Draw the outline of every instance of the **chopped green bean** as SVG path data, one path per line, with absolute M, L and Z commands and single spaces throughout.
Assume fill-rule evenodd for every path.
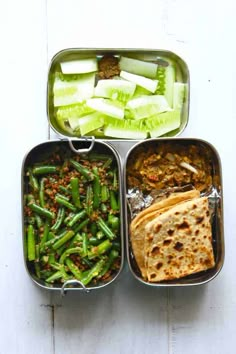
M 38 166 L 32 169 L 34 170 L 32 171 L 34 175 L 38 175 L 45 174 L 54 173 L 58 172 L 58 170 L 56 166 L 49 166 L 43 165 L 45 166 Z
M 101 188 L 101 202 L 105 202 L 108 201 L 109 197 L 109 190 L 107 186 L 108 185 L 102 185 Z
M 96 258 L 94 257 L 100 256 L 109 250 L 112 246 L 112 242 L 108 239 L 106 239 L 106 240 L 102 242 L 98 245 L 91 248 L 91 249 L 88 253 L 88 258 L 91 259 Z
M 69 231 L 62 237 L 53 244 L 53 246 L 52 246 L 54 250 L 55 250 L 62 246 L 62 245 L 68 241 L 73 237 L 74 233 L 71 229 L 70 231 Z
M 86 198 L 85 209 L 86 211 L 88 216 L 91 216 L 93 209 L 93 193 L 92 186 L 90 185 L 87 186 Z
M 43 208 L 38 205 L 34 203 L 29 203 L 28 205 L 30 209 L 34 211 L 34 212 L 39 214 L 40 215 L 50 219 L 54 219 L 55 215 L 54 213 L 49 210 L 45 208 Z
M 58 212 L 57 217 L 55 222 L 51 228 L 51 230 L 55 231 L 59 229 L 65 217 L 65 209 L 64 207 L 60 207 L 58 210 Z
M 71 177 L 70 184 L 71 188 L 72 198 L 74 204 L 77 208 L 81 208 L 80 196 L 79 189 L 79 179 L 76 177 L 72 178 Z
M 94 175 L 90 170 L 83 166 L 79 163 L 71 159 L 70 162 L 77 171 L 81 173 L 81 175 L 83 175 L 88 181 L 92 181 L 94 179 Z
M 96 263 L 88 273 L 81 278 L 81 282 L 85 285 L 89 284 L 93 278 L 98 276 L 102 270 L 104 266 L 105 262 L 105 261 L 103 258 Z
M 33 169 L 29 169 L 28 173 L 29 175 L 29 182 L 33 190 L 33 191 L 37 192 L 39 190 L 39 186 L 37 178 L 33 175 L 32 170 Z
M 105 264 L 103 269 L 100 274 L 100 276 L 102 276 L 106 274 L 107 272 L 112 266 L 114 262 L 118 257 L 119 256 L 119 252 L 116 250 L 112 249 L 109 254 L 108 259 Z
M 67 227 L 71 227 L 86 215 L 86 211 L 84 210 L 81 211 L 73 216 L 73 218 L 69 221 L 67 225 L 69 226 Z
M 27 247 L 28 260 L 30 261 L 34 261 L 36 257 L 35 242 L 35 234 L 34 229 L 32 224 L 28 225 L 27 238 L 27 243 L 28 249 Z
M 94 177 L 95 175 L 93 182 L 93 208 L 96 209 L 99 207 L 100 201 L 101 186 L 99 178 L 98 168 L 96 167 L 93 168 Z
M 99 217 L 97 223 L 98 226 L 100 230 L 104 232 L 107 237 L 111 240 L 115 239 L 116 237 L 116 233 L 115 235 L 113 231 L 112 231 L 101 217 Z
M 76 211 L 76 207 L 68 201 L 65 199 L 57 195 L 56 194 L 55 200 L 58 204 L 64 206 L 69 209 L 75 212 Z
M 82 273 L 69 257 L 67 258 L 66 258 L 65 262 L 69 269 L 75 277 L 76 279 L 80 280 L 82 276 Z
M 44 177 L 40 179 L 40 185 L 39 194 L 39 198 L 40 206 L 43 208 L 45 208 L 45 193 L 44 189 L 45 181 L 46 180 Z

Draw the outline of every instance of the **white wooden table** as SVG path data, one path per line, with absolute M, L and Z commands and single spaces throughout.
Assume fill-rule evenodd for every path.
M 235 19 L 236 5 L 235 0 L 144 0 L 122 0 L 114 2 L 110 0 L 37 0 L 1 0 L 0 5 L 0 108 L 1 135 L 0 212 L 1 217 L 0 238 L 0 317 L 0 354 L 96 354 L 143 354 L 147 353 L 180 354 L 235 354 L 236 312 L 236 165 L 236 143 L 235 139 L 236 123 L 236 23 Z M 223 168 L 226 257 L 223 269 L 217 278 L 205 286 L 185 289 L 154 289 L 145 287 L 134 279 L 126 266 L 118 281 L 106 288 L 89 294 L 74 292 L 62 298 L 55 293 L 51 294 L 35 286 L 26 273 L 23 262 L 21 223 L 21 166 L 23 157 L 31 147 L 49 138 L 46 111 L 46 84 L 48 63 L 55 52 L 68 47 L 124 47 L 171 49 L 185 59 L 189 66 L 191 78 L 191 94 L 189 123 L 182 136 L 202 138 L 212 143 L 220 154 Z M 120 153 L 125 154 L 124 148 L 119 145 Z

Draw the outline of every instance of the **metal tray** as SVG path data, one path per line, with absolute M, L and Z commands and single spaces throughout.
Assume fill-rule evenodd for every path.
M 176 66 L 176 79 L 181 82 L 186 83 L 188 88 L 181 112 L 181 123 L 179 128 L 168 133 L 162 136 L 178 136 L 183 132 L 188 123 L 189 116 L 190 80 L 188 67 L 184 60 L 174 53 L 166 50 L 142 49 L 107 49 L 103 48 L 99 49 L 93 48 L 90 49 L 86 48 L 71 48 L 69 49 L 65 49 L 59 52 L 53 57 L 49 66 L 47 88 L 47 113 L 49 125 L 58 134 L 64 136 L 78 137 L 79 136 L 64 130 L 57 123 L 53 101 L 53 81 L 55 72 L 61 69 L 59 66 L 60 62 L 86 58 L 93 56 L 97 57 L 98 59 L 105 55 L 113 55 L 118 57 L 122 55 L 132 58 L 153 62 L 159 60 L 159 62 L 166 60 L 164 59 L 171 61 Z M 132 140 L 130 139 L 117 139 L 95 136 L 96 139 L 100 140 L 100 139 L 109 141 L 116 140 Z
M 98 141 L 80 139 L 74 140 L 49 141 L 42 143 L 32 148 L 26 155 L 22 164 L 22 178 L 21 182 L 22 202 L 22 231 L 23 241 L 24 259 L 26 270 L 31 279 L 39 286 L 48 290 L 60 290 L 63 295 L 68 290 L 83 290 L 87 292 L 94 289 L 98 289 L 106 286 L 116 280 L 120 273 L 123 267 L 124 257 L 123 225 L 123 214 L 122 191 L 122 180 L 120 156 L 115 149 L 107 143 Z M 113 157 L 115 162 L 115 167 L 117 168 L 119 183 L 118 197 L 120 201 L 120 227 L 119 231 L 120 253 L 120 268 L 113 272 L 112 276 L 108 280 L 99 282 L 94 285 L 83 286 L 83 284 L 75 279 L 71 279 L 63 283 L 51 284 L 46 283 L 44 280 L 38 278 L 35 272 L 34 263 L 27 260 L 26 229 L 25 223 L 26 217 L 24 208 L 25 202 L 25 196 L 29 191 L 29 179 L 26 173 L 27 168 L 33 164 L 42 163 L 45 156 L 50 157 L 56 150 L 59 154 L 63 152 L 69 152 L 73 151 L 74 154 L 86 154 L 92 150 L 94 153 L 101 154 L 107 154 Z
M 130 270 L 134 277 L 141 282 L 149 286 L 158 287 L 188 286 L 199 285 L 206 283 L 213 279 L 220 271 L 224 262 L 224 239 L 223 216 L 223 201 L 222 180 L 221 163 L 219 155 L 214 147 L 209 143 L 203 140 L 198 139 L 180 138 L 165 138 L 161 139 L 151 139 L 137 143 L 128 151 L 124 167 L 124 183 L 125 209 L 126 228 L 125 232 L 128 262 Z M 130 232 L 131 212 L 128 203 L 128 177 L 127 166 L 131 161 L 132 165 L 135 161 L 134 153 L 138 152 L 141 147 L 145 151 L 154 146 L 157 152 L 159 147 L 163 146 L 166 144 L 170 144 L 174 146 L 177 144 L 184 147 L 188 147 L 191 145 L 201 147 L 204 154 L 209 157 L 212 182 L 206 193 L 201 193 L 201 196 L 205 195 L 208 197 L 209 203 L 213 212 L 213 217 L 211 221 L 212 227 L 213 245 L 213 249 L 215 260 L 215 267 L 211 269 L 197 273 L 178 279 L 153 283 L 148 282 L 142 278 L 141 274 L 136 262 L 132 249 L 130 238 Z

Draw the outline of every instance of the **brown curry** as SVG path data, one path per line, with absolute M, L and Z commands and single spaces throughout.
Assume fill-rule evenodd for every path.
M 210 159 L 207 155 L 205 150 L 201 146 L 191 145 L 182 146 L 177 143 L 173 144 L 166 143 L 161 145 L 144 150 L 143 148 L 136 149 L 129 161 L 127 166 L 128 188 L 137 188 L 140 190 L 149 192 L 152 190 L 161 190 L 176 187 L 182 187 L 190 184 L 201 192 L 206 191 L 212 184 L 212 165 Z

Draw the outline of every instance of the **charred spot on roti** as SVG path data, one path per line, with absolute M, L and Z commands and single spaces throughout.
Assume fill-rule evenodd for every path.
M 157 233 L 161 230 L 162 224 L 160 224 L 160 223 L 156 225 L 155 230 Z
M 209 258 L 205 260 L 204 263 L 208 268 L 211 264 L 211 260 Z
M 197 205 L 195 204 L 193 204 L 192 209 L 196 209 L 197 207 Z
M 179 230 L 188 229 L 190 226 L 187 221 L 183 221 L 181 224 L 177 225 L 177 227 Z
M 163 242 L 164 247 L 165 246 L 167 246 L 173 241 L 169 239 L 165 239 Z
M 156 269 L 159 270 L 163 265 L 163 263 L 162 262 L 158 262 L 156 265 Z
M 150 278 L 152 279 L 156 278 L 156 274 L 155 273 L 151 273 L 153 274 L 150 274 Z
M 208 217 L 210 214 L 209 210 L 206 211 L 206 216 Z
M 182 251 L 183 247 L 183 243 L 180 242 L 176 242 L 175 246 L 174 244 L 174 249 L 177 251 Z
M 204 219 L 204 217 L 202 216 L 198 217 L 196 217 L 196 224 L 198 224 L 202 223 L 202 222 Z
M 160 249 L 158 246 L 154 246 L 151 252 L 151 255 L 154 256 L 155 256 L 159 253 Z
M 195 232 L 196 237 L 199 233 L 200 231 L 198 228 Z
M 172 236 L 174 234 L 174 230 L 172 229 L 168 229 L 168 231 L 167 232 L 169 236 Z

